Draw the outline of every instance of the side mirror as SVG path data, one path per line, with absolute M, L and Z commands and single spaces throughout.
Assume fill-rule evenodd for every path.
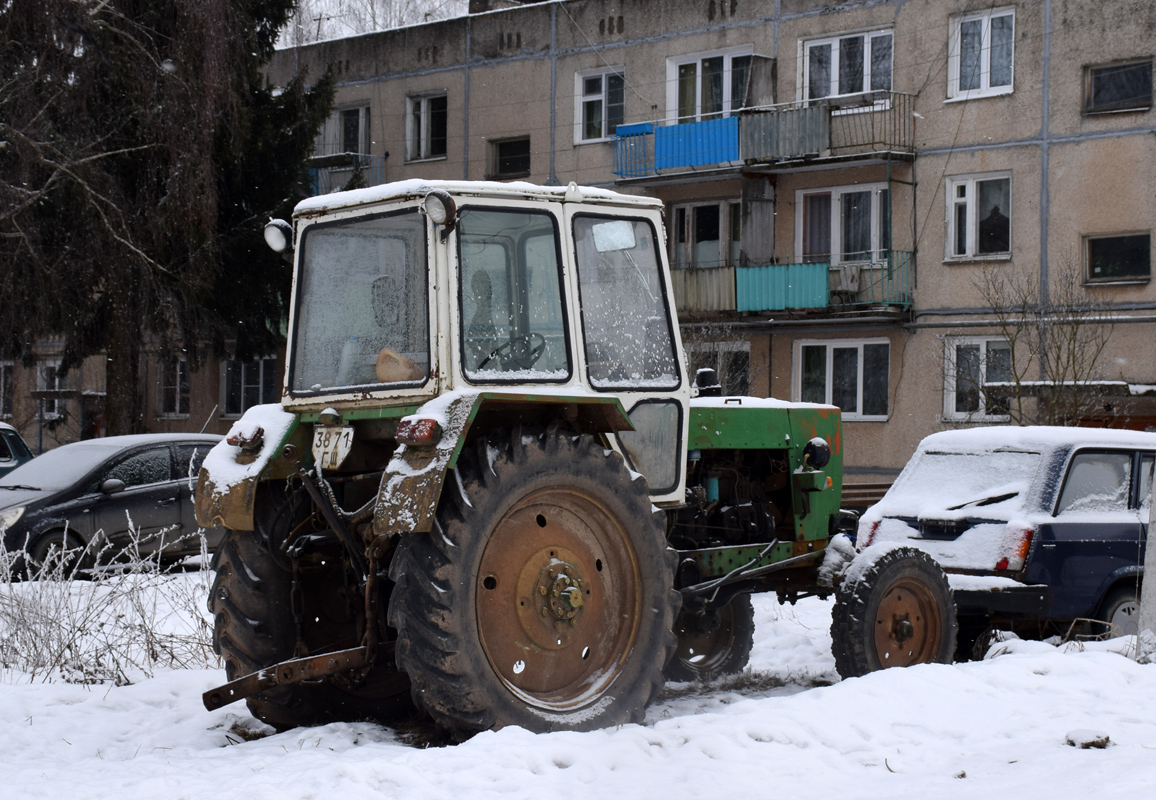
M 103 494 L 113 494 L 123 491 L 126 487 L 125 483 L 119 479 L 111 478 L 102 482 L 100 486 L 100 492 Z

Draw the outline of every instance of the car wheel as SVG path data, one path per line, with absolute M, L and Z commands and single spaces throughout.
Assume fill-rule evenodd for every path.
M 1109 624 L 1108 636 L 1112 637 L 1137 634 L 1139 618 L 1139 598 L 1138 589 L 1135 585 L 1117 586 L 1108 593 L 1102 605 L 1098 616 L 1101 621 Z
M 28 553 L 27 566 L 29 580 L 54 580 L 84 578 L 88 577 L 87 572 L 92 566 L 92 561 L 81 538 L 74 533 L 63 530 L 53 530 L 42 534 L 33 541 Z

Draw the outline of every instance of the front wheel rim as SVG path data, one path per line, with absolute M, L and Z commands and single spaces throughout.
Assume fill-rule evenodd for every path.
M 933 662 L 942 642 L 943 632 L 938 604 L 930 588 L 921 581 L 905 578 L 893 583 L 881 597 L 875 616 L 873 631 L 876 655 L 882 668 Z

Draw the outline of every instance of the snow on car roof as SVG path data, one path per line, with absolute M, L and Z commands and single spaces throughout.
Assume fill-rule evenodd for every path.
M 1096 445 L 1144 447 L 1156 448 L 1156 433 L 1115 429 L 1049 426 L 988 426 L 936 433 L 925 437 L 918 447 L 922 450 L 972 451 L 988 451 L 996 449 L 1031 449 L 1048 450 L 1058 447 Z
M 579 195 L 575 200 L 583 202 L 624 204 L 648 208 L 662 208 L 661 201 L 648 197 L 624 194 L 610 190 L 584 186 L 543 186 L 526 182 L 458 181 L 409 179 L 361 189 L 326 194 L 304 199 L 295 206 L 294 216 L 298 216 L 405 198 L 422 196 L 436 188 L 457 196 L 495 197 L 510 199 L 532 199 L 556 202 L 565 201 L 569 193 L 577 191 Z

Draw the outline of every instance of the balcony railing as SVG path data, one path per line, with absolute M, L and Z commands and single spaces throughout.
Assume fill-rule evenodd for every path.
M 350 188 L 359 188 L 363 186 L 374 186 L 386 183 L 385 155 L 377 156 L 353 153 L 340 153 L 332 155 L 317 156 L 309 160 L 309 170 L 313 195 L 319 195 L 341 190 L 347 187 L 356 175 L 360 177 Z
M 872 307 L 909 308 L 912 303 L 912 287 L 914 254 L 908 251 L 886 251 L 875 261 L 831 265 L 827 262 L 771 265 L 748 267 L 690 268 L 672 271 L 672 279 L 677 308 L 683 312 L 756 312 L 792 310 L 813 310 L 850 311 Z
M 882 152 L 914 153 L 914 142 L 912 96 L 897 92 L 874 92 L 859 95 L 747 109 L 731 117 L 680 124 L 664 121 L 617 126 L 613 172 L 621 178 L 639 178 L 680 170 L 735 163 L 775 163 L 819 159 L 843 159 L 874 156 Z

